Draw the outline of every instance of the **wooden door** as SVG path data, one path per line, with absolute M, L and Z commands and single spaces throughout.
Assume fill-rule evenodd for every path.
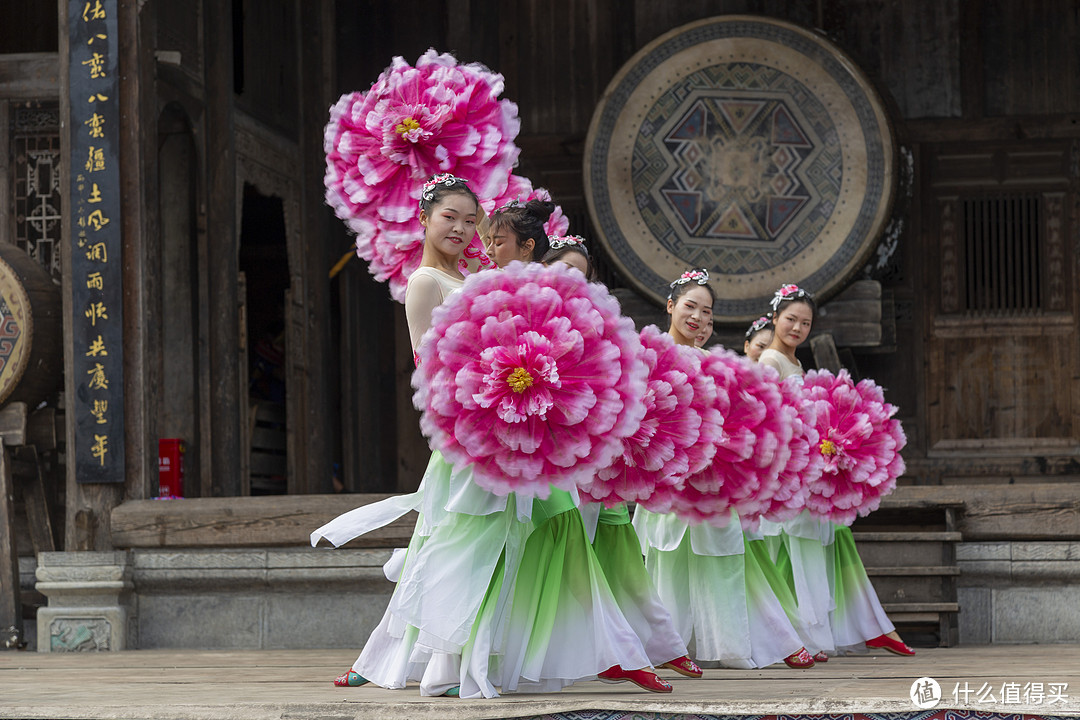
M 1023 476 L 1076 473 L 1074 460 L 1080 441 L 1080 394 L 1076 320 L 1077 304 L 1073 251 L 1077 177 L 1072 145 L 1061 142 L 952 145 L 928 148 L 924 177 L 928 284 L 926 366 L 928 456 L 940 459 L 941 482 L 1012 481 Z

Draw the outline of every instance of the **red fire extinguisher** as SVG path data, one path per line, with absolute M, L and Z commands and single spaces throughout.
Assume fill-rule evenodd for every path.
M 183 498 L 185 444 L 183 440 L 178 438 L 161 438 L 159 442 L 159 497 L 163 499 L 168 498 Z

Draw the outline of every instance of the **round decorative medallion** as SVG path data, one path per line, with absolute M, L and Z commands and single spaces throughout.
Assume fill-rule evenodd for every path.
M 870 82 L 838 48 L 813 32 L 782 21 L 753 16 L 724 16 L 691 23 L 661 36 L 637 53 L 612 79 L 592 119 L 585 150 L 586 193 L 591 216 L 603 242 L 625 278 L 648 297 L 662 303 L 668 295 L 668 283 L 690 267 L 708 268 L 717 298 L 716 320 L 734 322 L 758 318 L 779 285 L 794 282 L 823 298 L 838 290 L 868 258 L 889 218 L 896 183 L 894 142 L 886 111 Z
M 31 322 L 31 303 L 26 291 L 15 272 L 8 263 L 0 259 L 0 403 L 4 402 L 17 386 L 25 372 L 29 363 L 32 339 Z

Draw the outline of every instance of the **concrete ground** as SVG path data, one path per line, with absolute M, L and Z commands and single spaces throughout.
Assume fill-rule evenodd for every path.
M 356 652 L 336 650 L 229 651 L 132 651 L 109 653 L 56 653 L 0 652 L 0 718 L 46 719 L 329 720 L 356 718 L 459 718 L 464 720 L 547 717 L 584 710 L 624 711 L 649 718 L 712 715 L 740 716 L 789 714 L 918 713 L 911 696 L 912 684 L 926 676 L 939 682 L 942 698 L 936 707 L 1001 713 L 1080 717 L 1080 645 L 997 646 L 922 649 L 911 659 L 876 651 L 869 655 L 840 657 L 808 670 L 793 670 L 780 665 L 761 670 L 706 670 L 703 680 L 691 680 L 667 671 L 660 673 L 676 687 L 671 695 L 653 695 L 631 686 L 584 682 L 557 694 L 509 695 L 481 701 L 420 697 L 417 686 L 394 692 L 375 687 L 334 688 L 330 680 L 353 662 Z

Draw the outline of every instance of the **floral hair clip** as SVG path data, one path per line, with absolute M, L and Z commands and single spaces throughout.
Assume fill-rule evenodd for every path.
M 695 282 L 700 285 L 707 285 L 709 281 L 709 276 L 707 270 L 703 268 L 686 271 L 677 279 L 670 283 L 671 288 L 690 282 Z
M 448 188 L 456 187 L 458 184 L 467 186 L 467 180 L 455 176 L 449 173 L 435 175 L 423 183 L 422 187 L 421 198 L 418 203 L 421 210 L 425 209 L 423 204 L 432 202 L 434 200 L 435 190 L 440 184 Z
M 807 291 L 794 284 L 786 284 L 777 290 L 770 302 L 770 306 L 774 312 L 778 310 L 780 303 L 785 301 L 799 299 L 808 299 L 812 300 L 813 296 Z
M 494 210 L 493 214 L 501 213 L 508 210 L 525 207 L 525 203 L 520 200 L 515 198 L 508 201 L 506 203 Z
M 563 236 L 551 235 L 548 236 L 549 244 L 551 250 L 558 250 L 567 247 L 575 247 L 583 252 L 588 257 L 588 251 L 586 247 L 584 238 L 574 235 Z
M 757 333 L 771 326 L 772 324 L 772 320 L 770 316 L 766 315 L 759 318 L 752 323 L 745 334 L 746 339 L 749 340 Z

